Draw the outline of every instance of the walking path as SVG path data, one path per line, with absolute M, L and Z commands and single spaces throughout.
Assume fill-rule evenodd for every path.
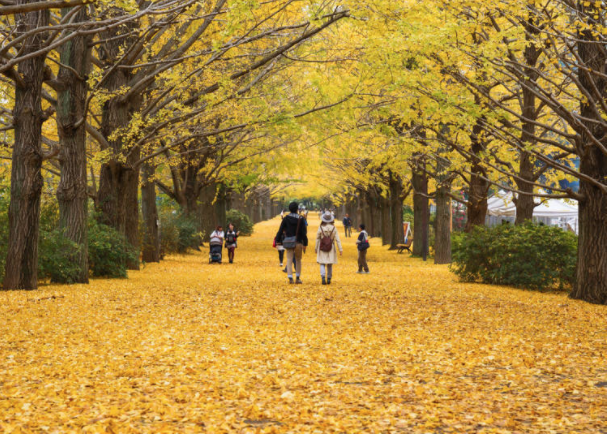
M 287 285 L 271 242 L 279 220 L 258 224 L 254 237 L 240 239 L 235 264 L 208 265 L 208 252 L 172 258 L 130 274 L 129 280 L 95 280 L 88 286 L 47 286 L 36 292 L 0 292 L 0 432 L 94 432 L 117 433 L 142 432 L 272 432 L 537 433 L 607 433 L 607 309 L 570 300 L 564 294 L 545 294 L 492 286 L 459 284 L 446 268 L 386 251 L 374 239 L 369 254 L 370 275 L 356 275 L 356 238 L 342 239 L 346 251 L 335 268 L 333 285 L 322 287 L 312 246 L 304 258 L 303 285 Z M 319 221 L 313 216 L 309 230 L 312 242 Z

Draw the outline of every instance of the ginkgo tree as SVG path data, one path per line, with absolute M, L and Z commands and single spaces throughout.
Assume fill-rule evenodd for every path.
M 437 204 L 436 262 L 450 262 L 450 200 L 463 201 L 468 211 L 467 230 L 484 223 L 491 189 L 504 188 L 514 193 L 518 224 L 531 219 L 538 200 L 555 197 L 579 200 L 580 220 L 579 254 L 574 297 L 598 303 L 607 303 L 607 266 L 604 257 L 605 143 L 604 8 L 601 2 L 571 2 L 563 0 L 501 0 L 489 6 L 471 0 L 437 1 L 346 0 L 341 2 L 224 0 L 206 1 L 36 2 L 26 0 L 0 7 L 5 40 L 0 48 L 3 98 L 14 110 L 3 110 L 0 117 L 6 132 L 5 156 L 12 159 L 11 252 L 5 287 L 35 287 L 35 258 L 41 169 L 58 177 L 57 195 L 66 236 L 82 248 L 72 254 L 82 269 L 77 281 L 86 281 L 86 210 L 89 196 L 93 198 L 99 219 L 123 233 L 134 247 L 139 245 L 139 198 L 141 194 L 146 245 L 157 246 L 156 186 L 207 231 L 216 215 L 203 215 L 206 208 L 235 194 L 255 204 L 254 216 L 268 214 L 261 204 L 296 195 L 322 198 L 355 214 L 393 247 L 402 239 L 402 202 L 412 192 L 415 232 L 414 253 L 425 254 L 429 199 Z M 561 185 L 563 180 L 579 179 L 579 192 Z M 144 256 L 157 260 L 157 247 Z M 57 124 L 53 129 L 45 120 L 54 118 Z M 17 221 L 30 221 L 26 231 Z
M 90 5 L 60 2 L 47 5 L 52 11 L 34 4 L 20 8 L 4 8 L 6 32 L 13 26 L 20 30 L 3 48 L 7 60 L 1 67 L 4 74 L 16 83 L 15 105 L 20 108 L 24 74 L 30 73 L 40 81 L 32 87 L 32 104 L 38 104 L 34 120 L 17 117 L 13 120 L 16 136 L 11 156 L 13 160 L 11 228 L 9 261 L 4 285 L 8 288 L 36 288 L 37 228 L 42 158 L 28 159 L 32 167 L 22 162 L 21 122 L 39 137 L 23 145 L 25 149 L 33 143 L 35 154 L 44 158 L 58 158 L 61 178 L 58 194 L 65 234 L 81 247 L 73 254 L 82 267 L 77 281 L 87 282 L 86 239 L 87 177 L 85 147 L 87 135 L 94 140 L 101 165 L 95 201 L 101 221 L 123 232 L 132 245 L 138 246 L 138 191 L 140 166 L 154 154 L 160 155 L 184 142 L 203 138 L 236 132 L 267 121 L 265 114 L 259 112 L 257 121 L 242 122 L 229 115 L 232 101 L 246 94 L 282 62 L 293 62 L 281 57 L 348 15 L 346 11 L 338 11 L 331 4 L 313 5 L 302 9 L 296 1 L 262 3 L 219 0 L 215 2 L 163 1 L 150 3 L 131 1 L 116 3 L 95 2 Z M 41 152 L 42 134 L 39 125 L 57 109 L 59 143 L 46 157 Z M 219 119 L 223 128 L 215 128 L 204 119 Z M 16 73 L 14 67 L 27 68 L 31 63 L 33 70 Z M 41 19 L 51 20 L 53 25 L 40 27 Z M 61 19 L 55 11 L 61 7 L 65 8 Z M 20 199 L 30 207 L 16 205 Z M 49 109 L 45 114 L 40 110 L 44 104 Z M 53 34 L 53 38 L 41 40 L 46 34 Z M 24 213 L 23 217 L 13 216 L 15 212 Z M 22 57 L 11 58 L 13 52 Z

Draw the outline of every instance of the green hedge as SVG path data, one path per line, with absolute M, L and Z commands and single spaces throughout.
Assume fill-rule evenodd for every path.
M 253 234 L 254 228 L 254 224 L 248 216 L 241 212 L 237 210 L 232 209 L 227 212 L 226 217 L 226 222 L 224 230 L 227 230 L 228 224 L 231 223 L 234 225 L 237 231 L 240 231 L 240 235 L 245 236 L 249 236 Z
M 198 230 L 198 226 L 195 218 L 185 216 L 177 211 L 167 209 L 160 213 L 160 235 L 161 251 L 165 254 L 177 253 L 181 254 L 185 253 L 191 248 L 200 245 L 203 235 Z
M 76 278 L 79 274 L 79 268 L 77 263 L 73 259 L 76 255 L 80 247 L 76 243 L 65 237 L 63 231 L 58 229 L 47 231 L 42 226 L 39 237 L 39 248 L 38 279 L 49 279 L 54 283 L 70 284 L 75 282 Z
M 59 283 L 73 283 L 78 270 L 73 258 L 78 249 L 77 245 L 65 237 L 63 233 L 58 227 L 58 208 L 56 202 L 42 203 L 40 219 L 38 274 L 39 279 L 47 279 Z M 116 278 L 127 276 L 126 264 L 128 260 L 136 258 L 136 254 L 126 241 L 125 237 L 112 228 L 97 222 L 92 215 L 88 221 L 89 262 L 91 276 Z M 8 218 L 9 190 L 3 187 L 0 191 L 0 285 L 4 277 L 8 239 Z
M 128 242 L 124 236 L 112 227 L 99 223 L 94 217 L 90 217 L 88 224 L 88 254 L 90 273 L 92 277 L 127 278 L 127 272 L 126 264 L 130 261 L 134 262 L 137 258 L 138 254 Z
M 454 233 L 452 249 L 453 261 L 451 269 L 462 281 L 506 285 L 531 289 L 539 289 L 568 286 L 573 283 L 577 258 L 577 236 L 559 228 L 528 223 L 518 226 L 506 224 L 490 228 L 482 226 L 477 227 L 470 233 Z

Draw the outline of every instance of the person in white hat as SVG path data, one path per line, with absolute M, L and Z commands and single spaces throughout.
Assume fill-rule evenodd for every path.
M 343 250 L 339 235 L 334 225 L 334 217 L 331 212 L 327 211 L 321 216 L 321 224 L 318 230 L 316 240 L 316 246 L 315 250 L 317 254 L 317 261 L 320 265 L 320 272 L 323 285 L 331 283 L 333 271 L 333 265 L 337 263 L 337 249 L 342 256 Z

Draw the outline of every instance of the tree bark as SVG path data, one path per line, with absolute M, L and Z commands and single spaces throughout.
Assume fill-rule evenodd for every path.
M 352 221 L 353 225 L 353 230 L 355 230 L 359 222 L 357 220 L 357 209 L 355 200 L 351 197 L 349 197 L 346 204 L 345 208 L 346 210 L 346 214 L 348 214 Z
M 436 189 L 436 216 L 435 227 L 434 260 L 435 264 L 447 264 L 451 263 L 451 225 L 452 221 L 451 208 L 451 174 L 449 171 L 450 161 L 443 156 L 448 150 L 442 147 L 436 159 L 436 165 L 437 171 L 436 180 L 437 184 Z M 449 128 L 445 126 L 446 131 Z
M 519 190 L 529 194 L 518 194 L 514 201 L 516 209 L 516 214 L 515 225 L 521 225 L 528 221 L 532 221 L 534 210 L 536 205 L 534 200 L 533 191 L 534 188 L 532 184 L 518 180 L 517 185 Z M 519 176 L 523 176 L 528 179 L 529 172 L 525 172 L 524 175 L 522 170 Z
M 534 197 L 532 196 L 534 188 L 533 183 L 535 180 L 534 165 L 530 154 L 525 151 L 519 151 L 519 172 L 516 181 L 518 190 L 528 194 L 519 194 L 514 201 L 516 209 L 516 217 L 515 224 L 519 225 L 532 220 L 535 207 Z M 535 96 L 531 90 L 523 87 L 523 103 L 522 112 L 524 117 L 530 121 L 523 121 L 521 139 L 525 144 L 532 145 L 535 141 L 535 125 L 532 121 L 537 117 L 535 106 Z M 528 51 L 533 48 L 533 44 L 525 50 Z M 535 80 L 537 74 L 533 73 L 535 75 L 529 79 Z
M 390 209 L 391 214 L 390 218 L 391 222 L 391 227 L 390 250 L 394 250 L 398 248 L 397 245 L 404 243 L 403 212 L 403 195 L 402 180 L 398 176 L 391 172 L 390 173 Z
M 378 230 L 380 226 L 379 221 L 379 216 L 377 212 L 377 206 L 374 192 L 367 190 L 365 197 L 367 204 L 366 208 L 368 217 L 368 226 L 367 230 L 371 237 L 375 237 L 378 236 Z
M 379 200 L 380 205 L 381 223 L 381 231 L 382 245 L 389 245 L 391 241 L 391 214 L 390 197 L 385 197 L 381 196 Z
M 450 193 L 451 187 L 449 182 L 444 182 L 438 188 L 436 198 L 437 213 L 436 218 L 435 245 L 435 256 L 434 258 L 435 264 L 447 264 L 451 263 L 451 200 Z
M 110 145 L 110 159 L 101 166 L 98 195 L 98 209 L 100 222 L 112 227 L 125 236 L 128 242 L 135 248 L 139 249 L 138 232 L 138 210 L 137 197 L 139 178 L 139 169 L 134 165 L 139 159 L 139 151 L 135 149 L 128 149 L 122 138 L 121 130 L 128 128 L 132 114 L 137 105 L 128 100 L 123 100 L 121 92 L 129 87 L 129 83 L 131 76 L 131 70 L 122 68 L 115 68 L 104 81 L 104 90 L 112 96 L 102 105 L 101 133 Z M 100 60 L 110 64 L 118 58 L 124 47 L 128 47 L 131 42 L 131 38 L 123 39 L 119 37 L 125 30 L 129 31 L 135 24 L 129 23 L 126 29 L 114 28 L 100 34 L 106 41 L 99 49 Z M 139 257 L 134 262 L 125 265 L 130 269 L 139 269 Z M 116 13 L 122 13 L 119 9 Z
M 155 169 L 154 164 L 148 161 L 143 164 L 141 189 L 142 203 L 142 211 L 144 227 L 143 235 L 142 256 L 143 261 L 149 263 L 160 262 L 160 236 L 158 223 L 159 217 L 156 202 L 156 186 L 153 177 Z
M 521 150 L 519 153 L 519 171 L 516 183 L 519 190 L 528 194 L 519 194 L 514 202 L 516 207 L 516 217 L 515 224 L 519 225 L 524 223 L 533 219 L 533 214 L 535 207 L 534 197 L 532 196 L 534 188 L 533 184 L 537 179 L 535 171 L 534 163 L 529 152 Z M 526 86 L 521 86 L 522 98 L 522 103 L 521 112 L 523 116 L 521 137 L 521 141 L 526 145 L 531 146 L 535 145 L 536 123 L 539 113 L 536 107 L 536 96 L 533 89 Z M 525 65 L 524 72 L 524 80 L 527 82 L 535 82 L 539 76 L 536 67 L 541 51 L 539 50 L 531 37 L 532 33 L 536 35 L 539 33 L 536 22 L 530 22 L 526 23 L 526 39 L 528 42 L 524 52 Z
M 217 189 L 216 183 L 212 183 L 203 187 L 200 192 L 198 210 L 199 208 L 199 230 L 204 233 L 204 239 L 208 241 L 212 232 L 215 230 L 218 224 L 224 224 L 218 222 L 217 219 L 215 207 L 213 203 Z
M 22 289 L 31 290 L 37 288 L 38 250 L 40 204 L 43 181 L 41 171 L 43 156 L 41 145 L 42 127 L 44 116 L 42 109 L 42 87 L 44 76 L 45 56 L 37 56 L 20 62 L 17 71 L 25 85 L 16 84 L 13 117 L 15 138 L 13 148 L 11 176 L 11 196 L 9 208 L 9 229 L 6 268 L 3 285 L 5 289 Z M 15 16 L 18 34 L 49 25 L 49 11 L 37 11 Z M 46 33 L 42 32 L 24 40 L 20 55 L 24 56 L 41 49 L 45 41 Z M 27 5 L 32 0 L 18 0 L 17 5 Z
M 65 236 L 78 245 L 78 251 L 72 253 L 72 262 L 78 264 L 79 272 L 73 278 L 74 283 L 89 283 L 88 246 L 88 226 L 87 222 L 88 212 L 86 134 L 86 102 L 88 93 L 86 80 L 90 63 L 89 37 L 79 35 L 62 46 L 60 62 L 68 67 L 60 67 L 58 77 L 62 89 L 58 93 L 56 120 L 61 147 L 59 156 L 61 167 L 60 181 L 56 193 L 58 201 L 60 217 L 60 226 Z M 82 7 L 75 17 L 76 22 L 84 22 L 88 19 L 87 9 Z M 63 9 L 62 14 L 66 14 L 71 10 Z
M 580 192 L 584 199 L 579 204 L 579 229 L 576 280 L 570 297 L 598 304 L 607 304 L 607 196 L 600 189 L 584 180 L 580 180 Z M 578 146 L 580 159 L 580 173 L 602 181 L 607 180 L 607 158 L 598 146 L 584 132 L 582 136 L 583 140 Z M 607 63 L 607 54 L 603 45 L 597 42 L 592 30 L 585 30 L 581 35 L 578 44 L 579 56 L 589 70 L 604 71 Z M 578 77 L 581 84 L 589 94 L 598 99 L 607 99 L 607 81 L 604 75 L 590 74 L 583 68 L 578 68 Z M 607 131 L 603 127 L 600 118 L 596 122 L 586 121 L 585 125 L 595 138 L 601 138 L 604 144 Z M 597 115 L 590 104 L 581 102 L 581 116 L 587 119 L 595 119 Z M 586 10 L 591 17 L 594 11 Z M 591 5 L 589 9 L 597 6 Z
M 480 138 L 483 128 L 480 121 L 475 124 L 472 130 L 471 139 L 471 152 L 474 156 L 471 162 L 471 172 L 468 183 L 467 221 L 465 227 L 465 232 L 469 232 L 476 226 L 484 226 L 488 209 L 488 195 L 490 184 L 486 179 L 488 178 L 487 174 L 478 155 L 483 152 L 486 148 L 484 141 Z
M 214 203 L 216 217 L 219 224 L 223 224 L 227 228 L 228 221 L 227 220 L 227 203 L 226 188 L 224 184 L 220 184 L 216 195 L 215 204 Z
M 139 178 L 140 170 L 137 168 L 127 171 L 126 183 L 125 187 L 126 191 L 125 203 L 126 207 L 125 222 L 125 233 L 127 242 L 136 254 L 131 260 L 127 261 L 127 269 L 132 270 L 140 270 L 140 253 L 141 247 L 139 225 L 139 203 L 138 199 L 139 183 Z M 139 152 L 137 152 L 133 159 L 139 159 Z
M 580 181 L 580 193 L 584 195 L 585 199 L 579 203 L 579 229 L 576 280 L 570 296 L 574 299 L 578 299 L 597 304 L 607 304 L 607 196 L 597 188 L 584 181 Z M 607 180 L 607 160 L 597 148 L 591 161 L 582 161 L 580 172 L 592 176 L 600 176 Z
M 412 183 L 414 194 L 413 202 L 414 204 L 414 212 L 413 233 L 414 239 L 412 252 L 416 256 L 423 256 L 424 250 L 423 234 L 427 232 L 427 228 L 424 233 L 424 222 L 425 210 L 427 210 L 429 205 L 428 198 L 428 179 L 426 173 L 418 168 L 414 167 L 412 174 Z

